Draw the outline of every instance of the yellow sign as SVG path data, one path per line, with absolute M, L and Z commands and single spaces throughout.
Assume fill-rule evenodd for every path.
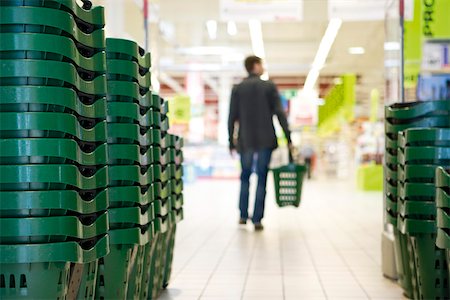
M 189 96 L 182 95 L 178 95 L 169 100 L 169 116 L 172 124 L 187 124 L 190 122 L 191 116 L 191 101 Z

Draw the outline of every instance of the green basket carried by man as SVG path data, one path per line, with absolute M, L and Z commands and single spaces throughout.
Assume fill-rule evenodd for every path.
M 307 171 L 306 165 L 297 164 L 294 162 L 291 151 L 289 153 L 289 164 L 287 165 L 272 169 L 274 177 L 275 188 L 276 202 L 279 207 L 292 206 L 299 207 L 301 200 L 301 195 L 303 179 Z

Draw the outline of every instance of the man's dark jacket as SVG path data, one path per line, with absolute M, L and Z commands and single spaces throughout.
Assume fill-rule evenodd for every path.
M 290 133 L 285 113 L 282 107 L 278 91 L 274 83 L 270 81 L 261 80 L 257 75 L 251 75 L 233 88 L 231 98 L 229 119 L 228 124 L 230 144 L 230 149 L 237 149 L 240 153 L 250 151 L 258 151 L 264 149 L 275 149 L 277 146 L 277 139 L 273 123 L 273 116 L 276 115 L 289 142 L 290 142 Z M 238 140 L 236 145 L 233 137 L 236 123 L 238 123 Z

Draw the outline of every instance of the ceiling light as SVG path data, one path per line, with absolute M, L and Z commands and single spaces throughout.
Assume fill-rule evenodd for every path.
M 396 51 L 400 50 L 400 43 L 398 42 L 385 42 L 384 45 L 384 50 L 387 51 Z
M 230 36 L 235 36 L 237 33 L 237 27 L 235 22 L 233 21 L 228 21 L 227 26 L 227 31 Z
M 352 47 L 348 48 L 348 50 L 349 54 L 356 55 L 361 55 L 365 53 L 365 49 L 362 47 Z
M 251 19 L 249 22 L 250 37 L 251 39 L 253 54 L 263 59 L 263 65 L 266 54 L 265 56 L 265 51 L 263 38 L 261 22 L 258 20 Z M 261 79 L 265 80 L 269 80 L 269 76 L 267 71 L 267 69 L 261 77 Z
M 304 90 L 309 91 L 313 90 L 320 73 L 320 71 L 323 67 L 336 37 L 342 24 L 342 20 L 340 19 L 332 18 L 329 23 L 325 33 L 322 39 L 314 60 L 310 71 L 305 81 Z
M 249 20 L 249 27 L 252 46 L 253 54 L 262 58 L 265 58 L 265 52 L 263 39 L 261 22 L 258 20 Z
M 232 54 L 237 53 L 237 50 L 233 48 L 229 47 L 217 46 L 200 46 L 196 47 L 181 47 L 175 50 L 178 54 L 187 55 L 210 56 Z
M 215 40 L 217 37 L 217 21 L 213 20 L 209 20 L 206 22 L 206 26 L 209 38 L 212 40 Z

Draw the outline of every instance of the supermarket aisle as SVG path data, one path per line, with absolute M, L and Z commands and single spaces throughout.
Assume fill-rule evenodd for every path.
M 264 232 L 255 233 L 251 225 L 238 229 L 236 205 L 238 183 L 233 181 L 200 181 L 186 188 L 185 219 L 179 226 L 174 265 L 173 275 L 169 288 L 160 299 L 179 299 L 183 300 L 200 299 L 232 300 L 237 299 L 271 300 L 286 299 L 403 299 L 401 289 L 381 275 L 380 242 L 382 202 L 380 193 L 357 193 L 353 187 L 346 183 L 318 181 L 307 182 L 304 188 L 303 202 L 300 209 L 287 208 L 279 209 L 274 205 L 272 189 L 268 190 L 268 197 Z

